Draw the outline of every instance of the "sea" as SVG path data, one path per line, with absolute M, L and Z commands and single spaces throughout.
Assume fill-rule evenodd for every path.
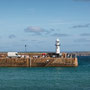
M 78 58 L 79 66 L 77 67 L 29 67 L 31 68 L 23 67 L 0 67 L 0 90 L 90 90 L 90 56 L 79 56 Z

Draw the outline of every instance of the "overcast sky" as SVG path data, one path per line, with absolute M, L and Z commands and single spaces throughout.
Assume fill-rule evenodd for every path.
M 60 39 L 61 47 L 61 51 L 90 51 L 90 0 L 0 0 L 0 51 L 24 51 L 25 49 L 25 43 L 27 46 L 27 51 L 55 51 L 55 41 L 58 37 Z

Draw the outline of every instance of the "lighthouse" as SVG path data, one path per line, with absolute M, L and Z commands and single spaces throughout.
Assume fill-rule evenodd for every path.
M 55 43 L 56 49 L 56 54 L 60 54 L 60 40 L 58 39 L 56 39 L 56 45 Z

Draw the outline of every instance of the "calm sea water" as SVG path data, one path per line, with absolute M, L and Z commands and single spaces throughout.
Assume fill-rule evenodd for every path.
M 5 67 L 7 68 L 0 67 L 0 90 L 90 90 L 90 57 L 78 57 L 79 62 L 79 66 L 77 67 L 54 67 L 38 68 L 40 67 L 32 68 L 11 68 Z

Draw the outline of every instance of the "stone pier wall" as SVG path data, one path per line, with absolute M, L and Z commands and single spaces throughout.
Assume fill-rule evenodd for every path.
M 77 58 L 45 58 L 43 59 L 31 59 L 31 66 L 34 67 L 38 66 L 45 67 L 55 67 L 66 66 L 70 66 L 74 67 L 78 66 L 78 62 Z
M 52 58 L 48 57 L 46 58 L 0 58 L 0 67 L 54 67 L 67 66 L 71 66 L 75 67 L 78 66 L 78 62 L 77 58 Z
M 0 66 L 3 67 L 28 67 L 29 66 L 28 63 L 28 59 L 23 59 L 25 58 L 21 59 L 23 58 L 0 58 Z

